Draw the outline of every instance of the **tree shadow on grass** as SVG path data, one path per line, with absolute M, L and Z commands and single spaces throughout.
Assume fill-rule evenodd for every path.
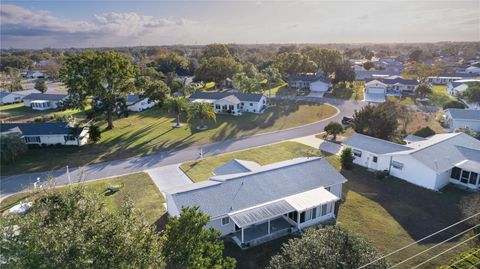
M 402 227 L 413 240 L 418 240 L 463 219 L 460 209 L 460 201 L 462 198 L 472 194 L 451 186 L 444 188 L 441 193 L 428 190 L 409 183 L 403 180 L 391 177 L 383 179 L 377 179 L 374 174 L 359 166 L 355 166 L 353 170 L 342 170 L 341 173 L 349 180 L 345 185 L 345 197 L 349 191 L 353 191 L 375 202 L 385 209 Z M 436 243 L 440 242 L 470 227 L 466 224 L 461 224 L 424 241 L 420 244 Z M 456 241 L 460 240 L 460 236 L 454 240 Z

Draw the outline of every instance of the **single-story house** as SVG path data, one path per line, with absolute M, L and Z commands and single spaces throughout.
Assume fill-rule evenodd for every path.
M 363 80 L 381 78 L 389 77 L 394 76 L 400 76 L 401 72 L 400 71 L 382 70 L 355 70 L 355 79 L 358 80 Z
M 142 98 L 136 95 L 130 94 L 127 96 L 126 103 L 127 107 L 129 111 L 133 111 L 138 112 L 151 108 L 155 106 L 155 102 L 151 101 L 148 97 L 144 97 Z
M 404 180 L 416 185 L 433 190 L 439 190 L 450 183 L 457 184 L 472 189 L 480 189 L 480 141 L 464 133 L 450 133 L 446 134 L 439 134 L 416 141 L 411 141 L 405 145 L 401 145 L 384 140 L 360 134 L 355 134 L 343 142 L 343 147 L 351 147 L 355 158 L 354 163 L 375 171 L 384 171 L 393 176 Z
M 469 85 L 475 82 L 480 82 L 480 79 L 461 79 L 463 80 L 458 80 L 451 82 L 447 83 L 447 92 L 451 95 L 452 95 L 456 96 L 461 94 L 467 89 Z
M 23 74 L 24 79 L 25 78 L 45 78 L 45 77 L 44 73 L 43 73 L 39 71 L 28 71 Z
M 323 94 L 332 88 L 331 79 L 327 77 L 315 74 L 310 75 L 302 75 L 290 76 L 288 80 L 288 85 L 290 88 L 302 90 L 309 90 L 312 92 Z
M 394 60 L 396 59 L 386 58 L 382 58 L 377 61 L 373 61 L 375 68 L 380 69 L 391 71 L 397 71 L 401 72 L 405 67 L 404 66 L 401 62 Z
M 40 91 L 36 90 L 24 90 L 20 91 L 16 91 L 12 92 L 1 91 L 0 94 L 0 105 L 16 103 L 22 102 L 23 98 L 28 95 L 34 93 L 40 93 Z
M 474 74 L 480 75 L 480 67 L 474 66 L 470 66 L 465 69 L 465 73 Z
M 68 94 L 49 94 L 35 93 L 27 96 L 23 98 L 24 106 L 26 107 L 30 107 L 35 110 L 41 110 L 56 109 L 60 103 L 64 101 L 68 98 Z
M 262 94 L 243 93 L 235 92 L 196 92 L 189 97 L 190 103 L 202 102 L 211 103 L 214 107 L 215 113 L 225 113 L 233 115 L 240 115 L 244 112 L 263 113 L 267 106 L 267 97 Z
M 311 226 L 322 224 L 335 218 L 335 210 L 336 202 L 341 199 L 342 191 L 342 186 L 347 180 L 323 158 L 298 158 L 282 162 L 261 166 L 252 162 L 232 161 L 222 168 L 216 168 L 217 173 L 221 169 L 220 175 L 216 175 L 205 181 L 171 189 L 165 191 L 167 209 L 169 216 L 178 216 L 184 207 L 198 207 L 204 213 L 210 216 L 210 220 L 207 226 L 217 228 L 223 237 L 230 236 L 241 248 L 248 248 L 298 231 Z
M 427 78 L 427 82 L 430 84 L 435 85 L 447 85 L 448 83 L 460 80 L 469 79 L 474 79 L 478 77 L 480 75 L 475 74 L 456 73 L 452 74 L 444 74 L 437 76 L 431 76 Z
M 449 127 L 450 131 L 453 131 L 457 129 L 467 127 L 472 129 L 480 133 L 480 110 L 460 109 L 456 109 L 452 108 L 445 110 L 445 114 Z
M 64 145 L 69 145 L 82 146 L 88 142 L 89 135 L 88 128 L 74 127 L 69 126 L 69 123 L 65 122 L 51 122 L 47 123 L 5 123 L 0 125 L 0 135 L 10 135 L 14 134 L 19 136 L 24 139 L 27 144 L 42 145 L 55 145 L 59 144 Z
M 393 76 L 395 77 L 391 77 L 367 80 L 365 84 L 365 101 L 370 102 L 385 102 L 385 96 L 400 96 L 403 94 L 412 94 L 416 85 L 418 85 L 418 81 L 416 80 L 405 79 L 397 76 Z

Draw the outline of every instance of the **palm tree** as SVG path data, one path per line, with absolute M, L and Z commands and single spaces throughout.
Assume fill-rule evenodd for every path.
M 167 100 L 166 105 L 168 111 L 175 114 L 177 119 L 176 125 L 172 126 L 175 128 L 179 128 L 182 126 L 180 122 L 180 117 L 182 112 L 187 111 L 189 108 L 189 104 L 187 100 L 185 98 L 181 97 L 174 97 Z
M 195 103 L 190 107 L 188 115 L 189 120 L 194 119 L 199 119 L 201 125 L 197 127 L 197 129 L 201 129 L 203 130 L 209 128 L 205 125 L 204 121 L 207 120 L 211 120 L 216 121 L 216 115 L 214 109 L 212 105 L 208 103 L 200 102 L 202 103 Z

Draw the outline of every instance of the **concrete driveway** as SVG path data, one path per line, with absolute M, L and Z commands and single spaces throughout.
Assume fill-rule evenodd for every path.
M 163 193 L 163 190 L 194 183 L 190 179 L 184 172 L 179 169 L 179 164 L 174 164 L 146 170 L 146 171 L 152 179 L 159 190 Z

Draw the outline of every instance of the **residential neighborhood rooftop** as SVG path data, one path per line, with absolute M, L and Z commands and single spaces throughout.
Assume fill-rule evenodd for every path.
M 383 154 L 401 151 L 410 150 L 411 148 L 385 140 L 361 134 L 355 134 L 343 142 L 344 145 L 353 147 L 357 148 L 368 149 L 371 153 Z
M 231 213 L 257 205 L 262 204 L 321 187 L 327 187 L 345 182 L 347 180 L 340 174 L 323 158 L 299 158 L 288 161 L 262 166 L 250 172 L 213 177 L 206 182 L 196 183 L 189 186 L 166 190 L 165 193 L 171 194 L 178 210 L 182 207 L 200 206 L 200 210 L 213 217 L 216 217 Z
M 480 110 L 460 109 L 451 108 L 447 110 L 449 113 L 452 119 L 459 120 L 469 120 L 480 121 Z
M 30 100 L 43 100 L 54 101 L 58 101 L 62 100 L 68 96 L 67 94 L 47 94 L 37 93 L 33 93 L 28 95 L 23 99 Z
M 0 134 L 10 133 L 14 133 L 19 132 L 23 135 L 43 135 L 70 134 L 72 129 L 67 122 L 50 122 L 46 123 L 2 123 L 0 126 Z
M 190 97 L 191 101 L 193 99 L 214 100 L 219 100 L 229 96 L 233 96 L 237 98 L 237 99 L 241 101 L 252 102 L 259 102 L 263 95 L 261 94 L 247 93 L 243 93 L 221 92 L 209 92 L 199 91 L 201 92 L 196 92 L 191 95 Z

